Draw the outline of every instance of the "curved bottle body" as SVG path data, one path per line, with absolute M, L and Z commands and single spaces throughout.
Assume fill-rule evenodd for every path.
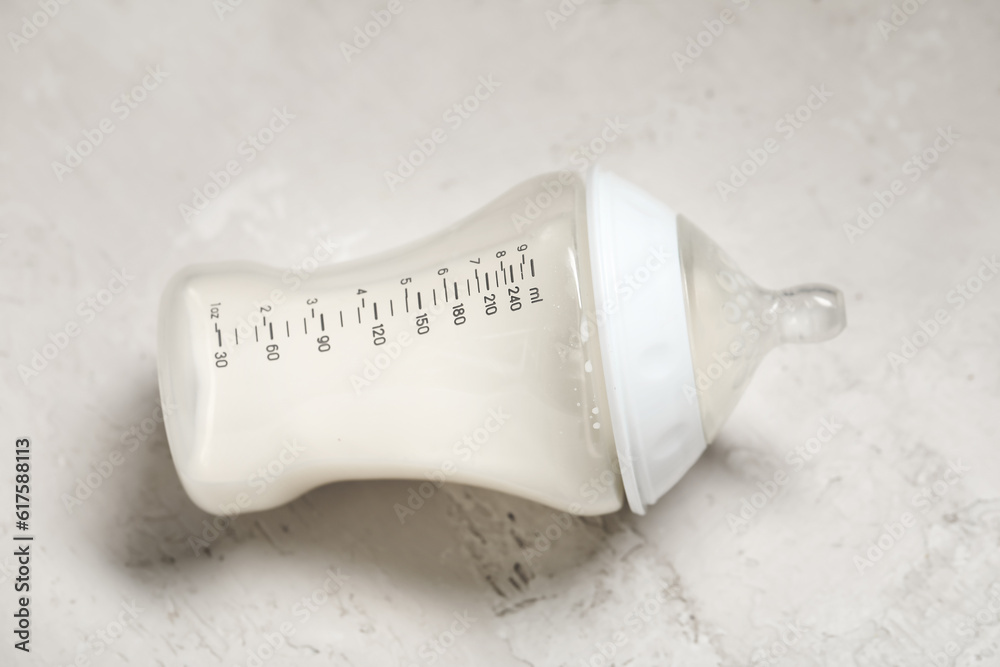
M 471 484 L 511 493 L 578 514 L 603 514 L 618 509 L 624 500 L 610 423 L 597 337 L 588 333 L 587 313 L 595 312 L 587 242 L 586 197 L 582 180 L 547 176 L 524 183 L 464 221 L 427 240 L 378 256 L 337 266 L 314 274 L 293 291 L 281 281 L 281 271 L 249 263 L 195 266 L 174 277 L 161 303 L 159 357 L 161 397 L 171 409 L 166 421 L 174 461 L 189 495 L 205 510 L 216 513 L 267 509 L 288 501 L 317 486 L 338 480 L 388 478 Z
M 710 239 L 657 200 L 626 181 L 595 169 L 585 182 L 567 172 L 529 180 L 465 220 L 427 240 L 378 256 L 331 267 L 289 290 L 278 270 L 244 262 L 191 267 L 172 279 L 161 304 L 158 365 L 167 432 L 175 464 L 189 496 L 206 511 L 228 513 L 272 508 L 322 484 L 342 480 L 388 478 L 419 480 L 416 493 L 448 481 L 501 490 L 577 514 L 602 514 L 620 509 L 626 495 L 633 512 L 642 513 L 680 479 L 719 431 L 768 349 L 785 342 L 818 342 L 835 336 L 845 327 L 844 298 L 836 288 L 815 284 L 771 292 L 752 283 Z M 393 504 L 400 518 L 423 503 L 411 493 Z

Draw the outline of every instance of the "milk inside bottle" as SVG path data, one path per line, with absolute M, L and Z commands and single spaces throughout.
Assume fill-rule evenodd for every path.
M 639 513 L 665 493 L 696 460 L 732 409 L 764 354 L 777 343 L 826 340 L 844 327 L 843 298 L 837 289 L 812 285 L 774 292 L 758 288 L 699 230 L 646 193 L 614 175 L 595 169 L 585 179 L 567 172 L 533 178 L 438 235 L 390 252 L 323 269 L 295 290 L 282 281 L 283 271 L 248 262 L 191 266 L 174 277 L 165 290 L 160 309 L 158 362 L 162 403 L 175 407 L 164 418 L 173 458 L 185 489 L 198 506 L 217 514 L 262 510 L 284 503 L 324 483 L 362 479 L 414 479 L 426 484 L 461 483 L 499 490 L 577 514 L 604 514 L 627 504 Z

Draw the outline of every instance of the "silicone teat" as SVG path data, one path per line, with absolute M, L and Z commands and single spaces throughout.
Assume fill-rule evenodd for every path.
M 778 331 L 781 343 L 816 343 L 835 338 L 846 327 L 846 313 L 842 291 L 827 285 L 817 284 L 807 284 L 780 291 L 780 300 L 789 306 L 781 315 L 778 324 Z
M 825 285 L 809 284 L 777 291 L 765 290 L 744 275 L 732 260 L 709 238 L 681 216 L 678 220 L 678 234 L 687 300 L 687 309 L 696 387 L 688 394 L 697 396 L 706 443 L 712 441 L 742 395 L 761 360 L 772 348 L 781 343 L 812 343 L 825 341 L 839 334 L 847 326 L 843 295 L 838 289 Z

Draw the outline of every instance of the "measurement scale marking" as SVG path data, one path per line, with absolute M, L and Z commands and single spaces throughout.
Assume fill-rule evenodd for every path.
M 501 260 L 499 270 L 493 272 L 495 286 L 499 286 L 500 280 L 499 274 L 503 272 L 503 281 L 505 285 L 516 282 L 514 264 L 505 265 Z M 527 264 L 531 277 L 537 277 L 534 259 L 528 259 L 525 254 L 522 254 L 519 270 L 521 280 L 525 279 L 525 265 Z M 477 268 L 474 272 L 477 293 L 483 293 L 482 279 Z M 267 329 L 270 340 L 274 340 L 273 322 L 268 322 L 266 314 L 262 320 Z M 442 278 L 445 302 L 450 302 L 450 297 L 447 278 Z M 218 346 L 223 347 L 221 328 L 216 323 L 215 328 Z M 405 311 L 410 313 L 409 296 L 409 289 L 405 288 L 404 293 Z M 363 322 L 361 311 L 365 306 L 367 300 L 362 296 L 362 306 L 357 309 L 359 324 Z M 454 296 L 457 301 L 460 297 L 459 284 L 456 279 L 453 283 Z M 372 303 L 374 320 L 379 322 L 378 306 L 377 302 Z M 422 293 L 417 291 L 417 308 L 423 311 Z M 321 331 L 325 331 L 325 315 L 321 311 L 319 318 Z M 389 299 L 390 317 L 395 317 L 394 300 Z M 466 282 L 466 292 L 470 297 L 472 293 L 471 277 Z M 303 317 L 303 332 L 308 335 L 308 318 Z M 254 341 L 259 342 L 259 327 L 254 325 Z M 485 273 L 487 291 L 491 290 L 489 271 Z M 239 345 L 239 332 L 237 326 L 234 330 L 235 345 Z M 286 320 L 286 335 L 291 338 L 290 321 Z M 436 287 L 432 292 L 433 304 L 438 304 Z M 310 318 L 316 318 L 316 308 L 310 308 Z M 343 311 L 339 311 L 341 327 L 344 327 Z

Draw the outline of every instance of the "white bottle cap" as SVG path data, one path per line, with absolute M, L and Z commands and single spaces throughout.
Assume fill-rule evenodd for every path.
M 612 424 L 625 492 L 631 510 L 641 515 L 680 479 L 706 448 L 695 388 L 694 368 L 685 301 L 685 289 L 679 251 L 676 213 L 636 186 L 595 166 L 588 174 L 587 193 L 588 233 L 600 346 Z

